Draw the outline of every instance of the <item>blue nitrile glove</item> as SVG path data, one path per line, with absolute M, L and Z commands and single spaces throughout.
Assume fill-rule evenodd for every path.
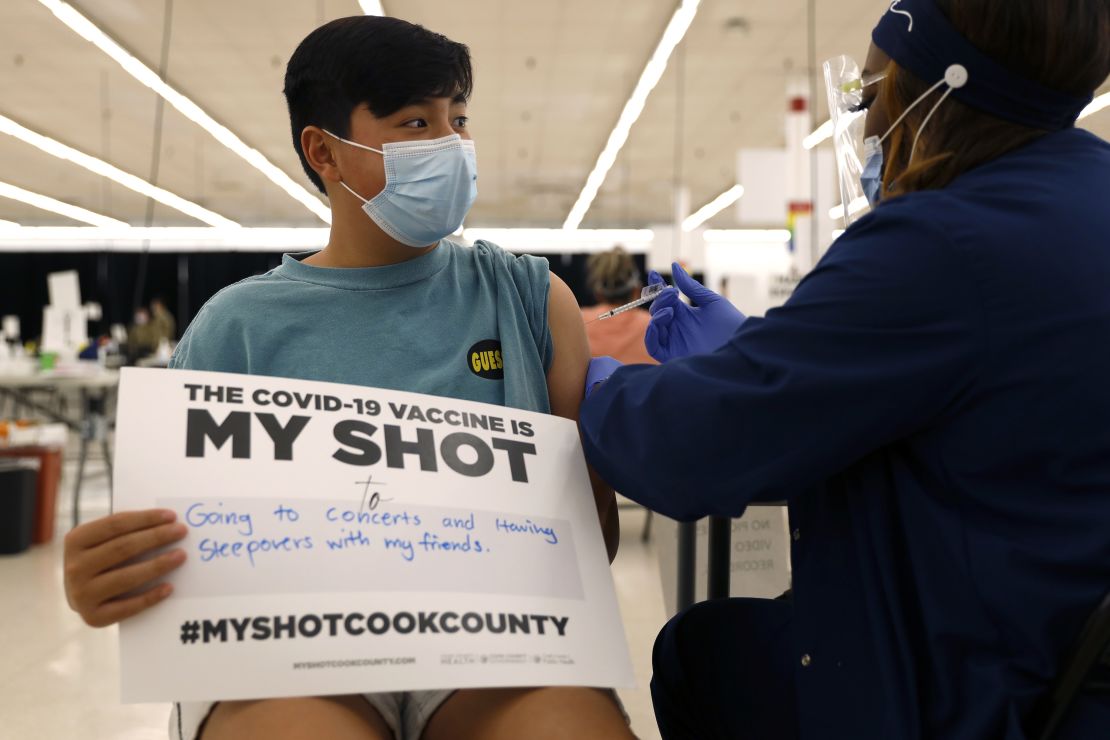
M 645 335 L 645 345 L 650 355 L 660 362 L 695 354 L 712 352 L 722 346 L 747 318 L 726 299 L 692 279 L 676 262 L 672 267 L 675 286 L 693 302 L 694 306 L 687 305 L 679 298 L 678 291 L 673 288 L 663 291 L 650 307 L 652 318 Z M 649 285 L 664 282 L 654 270 L 649 276 Z
M 591 358 L 588 369 L 585 387 L 585 398 L 588 398 L 596 386 L 609 378 L 616 369 L 622 366 L 621 362 L 609 356 L 596 357 Z

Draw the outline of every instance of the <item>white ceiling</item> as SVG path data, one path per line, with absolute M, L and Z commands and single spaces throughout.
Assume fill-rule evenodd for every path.
M 674 0 L 469 0 L 384 0 L 385 10 L 469 44 L 475 60 L 476 93 L 469 109 L 480 161 L 480 198 L 467 224 L 478 226 L 561 226 L 678 2 Z M 782 147 L 787 80 L 808 74 L 807 0 L 703 0 L 698 16 L 651 98 L 582 227 L 642 226 L 672 219 L 672 189 L 678 170 L 696 208 L 733 184 L 736 151 L 742 147 Z M 0 112 L 31 128 L 146 179 L 150 176 L 156 96 L 34 0 L 1 0 L 0 5 Z M 361 12 L 355 0 L 176 0 L 167 80 L 299 182 L 311 188 L 293 151 L 281 89 L 285 63 L 301 37 L 326 20 Z M 321 226 L 317 217 L 167 104 L 158 185 L 245 225 Z M 0 180 L 138 225 L 145 221 L 146 198 L 0 133 Z M 162 0 L 79 0 L 72 4 L 151 68 L 158 68 L 163 24 Z M 884 0 L 823 0 L 817 4 L 816 60 L 840 53 L 864 54 L 872 25 L 887 4 Z M 0 198 L 0 218 L 28 225 L 75 225 L 70 219 Z M 174 209 L 156 205 L 154 225 L 200 225 Z M 1110 110 L 1086 120 L 1089 128 L 1110 139 Z M 731 208 L 712 223 L 727 227 L 735 216 Z M 818 95 L 817 114 L 823 121 L 825 105 Z

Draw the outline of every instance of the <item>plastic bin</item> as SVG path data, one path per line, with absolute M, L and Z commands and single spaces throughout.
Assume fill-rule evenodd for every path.
M 35 516 L 37 471 L 35 465 L 14 461 L 0 460 L 0 554 L 15 554 L 27 550 L 31 544 Z
M 6 448 L 0 447 L 0 462 L 5 457 L 29 462 L 32 458 L 38 460 L 37 491 L 36 511 L 32 537 L 32 544 L 48 543 L 53 539 L 56 521 L 56 501 L 62 470 L 62 448 L 36 447 Z

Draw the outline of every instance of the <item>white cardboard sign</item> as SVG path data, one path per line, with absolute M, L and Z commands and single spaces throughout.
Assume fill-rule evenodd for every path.
M 211 700 L 448 688 L 541 685 L 632 686 L 634 679 L 576 426 L 569 420 L 497 406 L 402 392 L 278 378 L 174 370 L 126 369 L 122 373 L 118 417 L 115 503 L 118 510 L 170 507 L 188 527 L 186 563 L 169 578 L 176 591 L 165 602 L 120 626 L 123 701 Z

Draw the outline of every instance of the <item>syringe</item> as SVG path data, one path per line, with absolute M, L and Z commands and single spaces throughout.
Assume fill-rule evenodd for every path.
M 588 323 L 595 321 L 608 319 L 654 301 L 668 286 L 664 283 L 659 283 L 646 286 L 642 289 L 640 298 L 599 315 Z

